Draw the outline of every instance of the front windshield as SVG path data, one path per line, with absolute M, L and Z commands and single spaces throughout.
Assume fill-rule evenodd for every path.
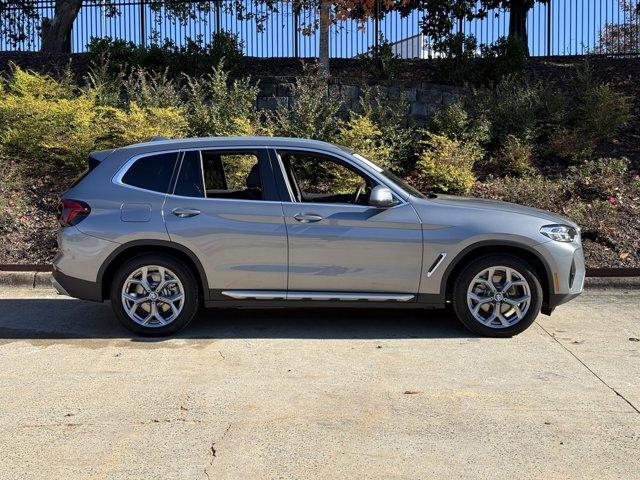
M 427 198 L 425 195 L 413 187 L 402 179 L 396 175 L 387 170 L 383 170 L 383 171 L 379 173 L 392 182 L 411 195 L 420 198 Z
M 353 156 L 373 169 L 392 183 L 396 185 L 401 189 L 413 196 L 420 198 L 426 198 L 426 196 L 416 189 L 407 183 L 402 179 L 396 175 L 387 170 L 382 169 L 366 158 L 358 153 L 350 152 Z

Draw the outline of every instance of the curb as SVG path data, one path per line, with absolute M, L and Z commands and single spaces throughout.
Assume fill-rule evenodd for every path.
M 44 271 L 0 271 L 0 286 L 4 287 L 41 289 L 44 288 L 52 288 L 50 280 L 51 273 Z M 619 289 L 640 288 L 640 275 L 633 277 L 587 277 L 585 280 L 585 288 L 592 289 L 621 288 Z
M 49 272 L 10 272 L 0 271 L 0 286 L 20 288 L 53 288 L 50 281 L 51 275 Z

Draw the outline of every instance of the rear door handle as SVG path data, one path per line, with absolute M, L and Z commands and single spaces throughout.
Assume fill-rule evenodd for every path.
M 200 210 L 196 209 L 188 208 L 176 208 L 172 210 L 173 214 L 180 218 L 184 218 L 193 217 L 198 215 L 201 213 Z
M 296 213 L 293 218 L 297 221 L 303 223 L 311 223 L 318 222 L 324 219 L 323 218 L 323 217 L 319 215 L 311 213 Z

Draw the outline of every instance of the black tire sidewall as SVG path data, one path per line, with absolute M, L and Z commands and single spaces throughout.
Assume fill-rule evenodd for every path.
M 198 297 L 198 284 L 192 272 L 182 261 L 163 254 L 143 254 L 129 259 L 119 268 L 112 281 L 110 295 L 112 307 L 119 321 L 128 329 L 134 333 L 144 336 L 165 336 L 173 334 L 184 328 L 194 317 L 198 309 L 199 304 Z M 156 265 L 164 267 L 175 273 L 183 285 L 185 298 L 183 309 L 176 319 L 167 325 L 160 327 L 146 327 L 135 322 L 126 313 L 121 300 L 121 293 L 124 282 L 132 272 L 146 265 Z
M 473 261 L 466 267 L 462 271 L 455 282 L 452 301 L 455 313 L 461 322 L 470 330 L 483 336 L 496 337 L 511 337 L 524 331 L 534 322 L 540 311 L 543 300 L 543 293 L 541 285 L 535 270 L 526 262 L 514 256 L 506 254 L 491 254 L 479 258 Z M 529 284 L 531 299 L 529 309 L 523 319 L 514 325 L 504 328 L 492 328 L 482 324 L 474 318 L 467 305 L 467 290 L 470 283 L 477 274 L 483 270 L 493 266 L 503 266 L 513 268 L 521 274 Z

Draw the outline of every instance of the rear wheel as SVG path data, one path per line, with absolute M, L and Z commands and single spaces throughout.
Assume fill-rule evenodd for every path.
M 173 334 L 186 326 L 193 319 L 198 307 L 198 292 L 197 283 L 189 268 L 182 262 L 164 254 L 149 254 L 134 257 L 123 264 L 115 275 L 111 288 L 111 303 L 117 317 L 123 325 L 134 333 L 147 336 L 163 336 Z
M 473 332 L 492 337 L 511 337 L 527 329 L 539 314 L 543 298 L 542 289 L 534 269 L 525 262 L 514 256 L 495 254 L 478 258 L 465 267 L 454 284 L 453 299 L 453 306 L 456 314 L 462 323 Z

